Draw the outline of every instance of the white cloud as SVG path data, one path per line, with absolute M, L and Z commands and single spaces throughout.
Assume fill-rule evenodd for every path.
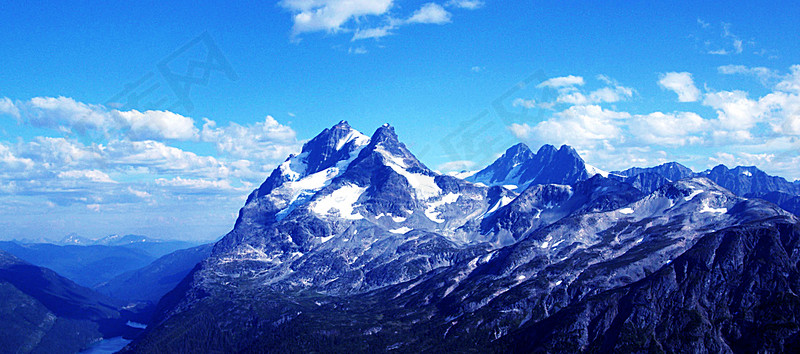
M 139 198 L 143 199 L 147 199 L 152 198 L 152 195 L 148 192 L 135 189 L 129 186 L 127 189 L 128 193 L 129 193 Z
M 33 160 L 26 158 L 22 158 L 17 156 L 11 151 L 9 147 L 1 143 L 0 144 L 0 166 L 2 166 L 2 169 L 0 169 L 0 173 L 5 172 L 24 170 L 32 168 L 35 164 Z
M 26 108 L 27 117 L 31 124 L 39 127 L 56 128 L 63 131 L 70 131 L 75 130 L 79 133 L 84 134 L 89 131 L 96 131 L 104 133 L 117 127 L 115 120 L 105 111 L 104 107 L 97 105 L 92 105 L 78 102 L 71 98 L 61 96 L 56 98 L 52 97 L 36 97 L 31 99 Z
M 348 54 L 367 54 L 368 52 L 366 48 L 362 47 L 350 47 L 348 50 Z
M 229 182 L 225 180 L 190 179 L 186 179 L 180 177 L 176 177 L 171 179 L 161 178 L 156 179 L 155 183 L 160 186 L 172 187 L 176 187 L 183 191 L 200 191 L 206 193 L 216 190 L 228 190 L 233 189 Z
M 149 110 L 142 113 L 136 110 L 126 111 L 109 110 L 101 105 L 81 103 L 71 98 L 61 97 L 36 97 L 26 102 L 13 103 L 9 100 L 2 100 L 0 104 L 14 104 L 4 109 L 13 112 L 18 112 L 23 121 L 34 126 L 54 129 L 66 133 L 77 133 L 83 135 L 89 135 L 96 133 L 112 137 L 125 137 L 138 140 L 157 139 L 190 140 L 197 137 L 198 131 L 192 118 L 168 111 Z
M 231 123 L 227 126 L 220 128 L 216 127 L 216 122 L 207 119 L 200 135 L 202 141 L 213 143 L 219 152 L 239 158 L 245 158 L 260 161 L 280 160 L 291 154 L 300 150 L 300 144 L 297 140 L 295 131 L 289 127 L 279 123 L 272 116 L 268 116 L 262 121 L 245 127 L 235 123 Z
M 698 23 L 702 28 L 704 33 L 698 37 L 694 36 L 704 47 L 707 54 L 724 56 L 743 53 L 746 46 L 754 46 L 755 44 L 752 40 L 747 42 L 744 41 L 738 36 L 731 31 L 732 24 L 728 23 L 722 22 L 718 28 L 709 23 L 704 22 L 698 19 Z
M 526 123 L 518 124 L 520 123 L 513 123 L 508 127 L 512 134 L 519 139 L 523 140 L 527 140 L 531 138 L 533 130 L 531 126 Z
M 12 116 L 16 118 L 20 118 L 20 114 L 19 110 L 16 106 L 13 101 L 6 97 L 2 97 L 0 100 L 0 114 L 7 114 Z
M 512 106 L 515 107 L 522 107 L 528 109 L 532 109 L 537 107 L 537 103 L 535 99 L 531 99 L 527 100 L 522 98 L 517 98 L 512 102 Z
M 446 6 L 453 7 L 470 10 L 475 10 L 481 8 L 486 4 L 482 1 L 478 0 L 451 0 L 446 3 Z
M 570 107 L 564 111 L 554 114 L 552 118 L 532 126 L 525 124 L 512 124 L 510 129 L 514 135 L 523 140 L 533 140 L 539 142 L 544 142 L 557 145 L 566 144 L 579 148 L 589 148 L 605 141 L 624 141 L 622 126 L 627 118 L 631 118 L 629 113 L 607 110 L 597 105 L 579 106 Z
M 198 130 L 195 126 L 193 119 L 168 111 L 158 111 L 150 110 L 143 112 L 135 110 L 125 112 L 119 111 L 113 111 L 130 131 L 129 134 L 132 138 L 139 140 L 154 139 L 164 139 L 189 140 L 197 137 Z
M 158 142 L 150 140 L 142 141 L 118 140 L 109 143 L 104 149 L 104 162 L 108 165 L 123 170 L 134 170 L 131 172 L 162 174 L 173 174 L 187 176 L 201 176 L 207 178 L 226 178 L 231 176 L 232 171 L 225 163 L 212 156 L 203 156 Z
M 282 0 L 279 5 L 293 13 L 293 34 L 321 31 L 334 32 L 341 30 L 343 25 L 364 16 L 376 16 L 386 14 L 393 5 L 393 0 Z
M 584 81 L 583 77 L 570 75 L 568 76 L 551 78 L 537 85 L 537 87 L 541 88 L 545 87 L 554 88 L 559 88 L 571 86 L 580 86 L 584 85 Z
M 659 82 L 660 85 L 665 88 L 673 91 L 678 94 L 678 98 L 680 102 L 696 102 L 701 96 L 700 91 L 694 84 L 693 79 L 691 74 L 687 72 L 670 72 L 661 75 Z
M 736 74 L 756 77 L 762 84 L 767 85 L 771 81 L 778 78 L 780 75 L 776 71 L 763 67 L 749 67 L 742 65 L 727 65 L 718 67 L 718 71 L 722 74 L 728 75 L 732 75 Z
M 784 92 L 774 92 L 762 97 L 759 101 L 759 108 L 763 110 L 767 118 L 769 118 L 774 132 L 785 135 L 797 136 L 800 135 L 800 95 Z
M 433 3 L 426 3 L 421 8 L 414 12 L 412 16 L 405 22 L 409 23 L 438 24 L 450 23 L 451 19 L 451 14 L 440 5 Z
M 763 110 L 760 104 L 756 101 L 748 98 L 748 94 L 745 91 L 724 91 L 714 92 L 706 94 L 702 104 L 716 109 L 718 120 L 718 128 L 730 131 L 737 131 L 741 134 L 747 132 L 754 127 L 762 119 Z M 748 134 L 743 136 L 750 136 Z
M 633 90 L 630 88 L 622 86 L 616 86 L 612 87 L 604 87 L 593 91 L 586 95 L 576 89 L 570 87 L 565 89 L 559 90 L 559 95 L 557 99 L 558 103 L 563 103 L 575 105 L 582 105 L 602 103 L 612 103 L 621 101 L 630 98 L 633 94 Z
M 578 105 L 590 105 L 604 103 L 613 103 L 623 101 L 632 97 L 634 93 L 634 89 L 623 86 L 605 75 L 598 75 L 596 79 L 609 86 L 602 87 L 588 92 L 580 87 L 585 85 L 584 77 L 570 75 L 569 76 L 557 77 L 549 79 L 537 85 L 538 88 L 556 89 L 557 95 L 554 101 L 546 102 L 540 102 L 528 101 L 521 99 L 515 99 L 511 105 L 529 108 L 537 107 L 550 108 L 557 104 Z
M 636 138 L 646 144 L 652 144 L 666 146 L 680 146 L 692 144 L 698 144 L 703 142 L 703 138 L 695 134 L 707 132 L 710 126 L 709 122 L 693 112 L 682 112 L 667 114 L 660 112 L 656 112 L 645 115 L 637 115 L 633 117 L 629 126 L 630 133 Z
M 484 67 L 478 66 L 474 66 L 470 68 L 470 71 L 477 73 L 483 71 L 484 69 Z
M 740 39 L 730 31 L 731 23 L 722 23 L 723 32 L 722 36 L 730 40 L 733 47 L 734 52 L 738 54 L 742 53 L 743 49 L 743 43 L 741 39 Z
M 71 170 L 62 172 L 58 173 L 58 178 L 69 179 L 84 179 L 95 182 L 104 183 L 118 183 L 112 179 L 111 179 L 109 175 L 101 171 L 97 170 Z
M 24 155 L 34 159 L 45 168 L 55 170 L 65 168 L 72 168 L 81 167 L 85 168 L 102 165 L 102 146 L 94 145 L 87 146 L 75 141 L 71 141 L 61 137 L 37 137 L 20 147 L 19 149 Z
M 776 89 L 782 91 L 796 93 L 800 93 L 800 65 L 793 65 L 790 69 L 790 73 L 783 78 L 783 80 L 776 85 Z
M 375 28 L 361 29 L 356 30 L 351 40 L 351 41 L 355 41 L 365 39 L 377 38 L 381 38 L 392 34 L 391 30 L 394 30 L 397 26 L 391 25 L 384 26 Z

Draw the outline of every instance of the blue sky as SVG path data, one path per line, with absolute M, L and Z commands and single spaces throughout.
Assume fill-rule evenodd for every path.
M 324 128 L 344 120 L 368 135 L 385 121 L 394 125 L 401 138 L 429 167 L 443 171 L 481 168 L 514 143 L 573 145 L 589 163 L 606 170 L 678 161 L 699 171 L 718 164 L 753 165 L 791 180 L 800 179 L 800 84 L 799 7 L 791 2 L 658 2 L 654 3 L 533 1 L 284 0 L 276 2 L 127 2 L 79 1 L 70 3 L 41 1 L 5 3 L 0 12 L 0 183 L 0 238 L 59 238 L 73 231 L 91 238 L 113 233 L 137 233 L 166 238 L 213 239 L 229 231 L 247 193 L 264 180 L 274 166 Z

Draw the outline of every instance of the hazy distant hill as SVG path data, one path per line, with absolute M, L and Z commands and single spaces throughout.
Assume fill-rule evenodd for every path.
M 195 244 L 182 241 L 131 242 L 132 238 L 108 240 L 107 245 L 94 244 L 90 245 L 59 245 L 44 243 L 21 243 L 14 241 L 0 241 L 0 248 L 30 263 L 51 269 L 83 286 L 91 287 L 109 280 L 125 272 L 142 268 L 158 258 L 173 251 L 190 247 Z

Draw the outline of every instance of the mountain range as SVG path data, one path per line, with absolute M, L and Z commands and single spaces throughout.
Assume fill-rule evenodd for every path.
M 196 244 L 183 241 L 166 241 L 151 239 L 140 236 L 113 237 L 87 243 L 71 242 L 77 238 L 73 235 L 64 238 L 68 241 L 59 244 L 45 243 L 25 243 L 14 241 L 0 241 L 0 249 L 12 254 L 17 257 L 33 264 L 51 269 L 63 276 L 83 286 L 92 287 L 104 282 L 108 281 L 125 272 L 136 270 L 149 264 L 158 258 L 177 250 L 195 246 Z
M 130 334 L 136 330 L 126 325 L 127 319 L 120 303 L 62 277 L 51 270 L 33 265 L 0 250 L 0 299 L 0 334 L 0 352 L 9 353 L 74 353 L 103 338 Z
M 233 228 L 175 288 L 162 297 L 145 333 L 123 350 L 129 352 L 162 352 L 451 351 L 475 350 L 528 352 L 623 351 L 790 351 L 798 348 L 800 303 L 798 218 L 760 195 L 798 196 L 798 185 L 751 168 L 718 168 L 698 173 L 675 163 L 608 173 L 585 164 L 573 148 L 544 145 L 535 153 L 523 144 L 515 145 L 490 166 L 463 179 L 430 170 L 407 149 L 387 123 L 368 137 L 342 121 L 307 142 L 299 155 L 288 157 L 247 199 Z

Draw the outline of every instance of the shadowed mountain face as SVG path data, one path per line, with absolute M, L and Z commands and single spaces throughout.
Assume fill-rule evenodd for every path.
M 558 149 L 551 145 L 544 145 L 535 154 L 524 144 L 520 143 L 510 148 L 497 160 L 486 168 L 467 178 L 471 182 L 484 184 L 490 186 L 496 185 L 501 186 L 516 186 L 512 188 L 523 190 L 526 187 L 533 184 L 570 184 L 587 179 L 594 174 L 588 170 L 583 160 L 572 147 L 565 145 Z
M 643 351 L 666 352 L 797 352 L 800 348 L 797 316 L 800 312 L 800 302 L 795 295 L 800 289 L 800 275 L 796 265 L 800 260 L 800 228 L 794 218 L 777 217 L 725 229 L 706 235 L 692 248 L 661 269 L 635 283 L 594 296 L 564 308 L 543 321 L 527 324 L 500 341 L 504 351 L 525 352 L 543 351 L 550 352 L 620 352 Z
M 773 204 L 736 195 L 706 177 L 691 175 L 676 165 L 659 170 L 620 175 L 591 174 L 572 148 L 544 147 L 534 154 L 519 144 L 484 171 L 489 183 L 467 181 L 433 172 L 416 159 L 388 125 L 380 128 L 369 138 L 341 122 L 310 141 L 299 155 L 288 158 L 248 199 L 233 230 L 214 246 L 212 254 L 160 301 L 154 319 L 146 334 L 125 350 L 135 352 L 164 352 L 405 351 L 526 350 L 575 351 L 663 351 L 786 350 L 793 348 L 800 329 L 788 325 L 799 311 L 778 301 L 794 295 L 797 219 Z M 649 172 L 656 183 L 640 178 L 639 187 L 625 181 Z M 648 296 L 625 297 L 639 288 Z M 512 179 L 519 184 L 513 190 L 502 186 Z M 783 311 L 786 320 L 773 318 Z M 775 325 L 776 330 L 754 330 Z
M 116 302 L 60 276 L 51 270 L 32 265 L 0 250 L 0 292 L 3 300 L 0 309 L 0 352 L 22 352 L 73 353 L 104 337 L 117 336 L 123 334 L 126 328 Z
M 177 251 L 164 256 L 141 268 L 123 273 L 108 281 L 100 284 L 94 288 L 98 292 L 115 299 L 132 302 L 145 302 L 155 304 L 165 294 L 171 290 L 200 262 L 209 257 L 213 246 L 212 243 Z

